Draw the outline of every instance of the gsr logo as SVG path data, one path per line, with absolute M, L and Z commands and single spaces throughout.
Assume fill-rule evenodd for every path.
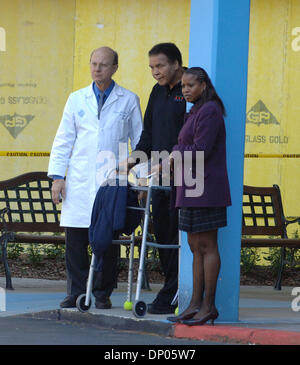
M 247 115 L 248 118 L 250 122 L 261 124 L 262 123 L 268 123 L 270 119 L 270 113 L 268 112 L 262 111 L 258 112 L 250 111 Z
M 294 287 L 291 294 L 292 296 L 296 296 L 297 297 L 293 299 L 291 305 L 292 310 L 297 312 L 300 311 L 300 287 Z

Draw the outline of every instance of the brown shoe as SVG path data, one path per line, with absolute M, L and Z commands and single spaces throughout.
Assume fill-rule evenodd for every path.
M 102 298 L 100 299 L 96 298 L 95 305 L 96 308 L 99 309 L 110 309 L 112 308 L 112 304 L 110 298 Z
M 60 304 L 60 307 L 63 308 L 72 308 L 76 307 L 76 301 L 78 296 L 72 295 L 67 296 Z
M 170 314 L 175 312 L 176 306 L 174 305 L 159 304 L 155 302 L 148 304 L 147 309 L 148 313 L 153 314 Z

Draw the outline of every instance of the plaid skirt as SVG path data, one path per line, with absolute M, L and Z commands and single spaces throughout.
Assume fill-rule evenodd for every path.
M 216 229 L 227 225 L 227 211 L 226 207 L 197 207 L 195 208 L 192 207 L 188 208 L 179 208 L 179 229 L 183 231 L 195 233 L 198 232 L 202 232 Z

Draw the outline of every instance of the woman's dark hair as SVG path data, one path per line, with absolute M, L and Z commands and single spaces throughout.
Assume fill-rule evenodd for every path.
M 182 56 L 180 51 L 177 46 L 173 43 L 162 43 L 155 45 L 148 53 L 149 56 L 161 54 L 163 54 L 167 57 L 171 64 L 176 62 L 174 61 L 178 61 L 179 65 L 182 66 Z
M 218 95 L 207 73 L 203 68 L 199 67 L 192 67 L 185 70 L 183 74 L 191 74 L 195 76 L 196 76 L 196 78 L 200 83 L 204 82 L 206 83 L 206 87 L 201 96 L 201 99 L 197 102 L 197 106 L 200 107 L 205 103 L 209 101 L 214 101 L 218 103 L 221 108 L 222 112 L 224 116 L 226 115 L 226 111 L 223 103 L 221 99 Z

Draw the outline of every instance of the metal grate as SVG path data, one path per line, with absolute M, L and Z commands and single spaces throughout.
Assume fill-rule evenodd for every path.
M 46 172 L 31 172 L 12 179 L 0 182 L 0 210 L 7 208 L 7 214 L 6 212 L 8 226 L 15 229 L 30 229 L 30 231 L 42 231 L 44 227 L 46 230 L 55 232 L 59 226 L 60 216 L 61 212 L 60 205 L 56 206 L 52 201 L 51 196 L 51 190 L 52 180 L 48 178 Z M 58 231 L 62 231 L 61 227 Z
M 8 208 L 8 221 L 11 222 L 45 222 L 43 223 L 52 222 L 59 223 L 60 212 L 52 201 L 50 192 L 51 190 L 51 182 L 48 180 L 44 181 L 39 179 L 38 181 L 25 183 L 24 185 L 8 188 L 0 191 L 0 209 L 5 207 Z
M 274 209 L 274 205 L 272 201 L 272 195 L 257 195 L 249 194 L 244 198 L 243 205 L 243 225 L 258 226 L 265 226 L 267 227 L 276 225 L 276 215 Z M 248 199 L 250 201 L 244 201 Z
M 285 232 L 284 217 L 279 187 L 275 185 L 269 188 L 265 187 L 256 187 L 244 186 L 243 199 L 243 211 L 242 220 L 243 226 L 242 235 L 279 235 L 283 237 L 285 236 Z

